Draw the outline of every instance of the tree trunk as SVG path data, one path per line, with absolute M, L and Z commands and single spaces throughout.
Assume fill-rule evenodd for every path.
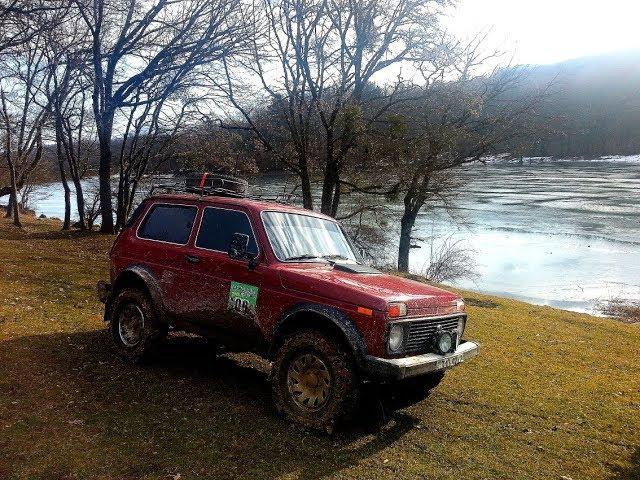
M 76 195 L 76 201 L 79 220 L 80 230 L 86 230 L 85 207 L 85 203 L 83 190 L 82 185 L 80 179 L 74 176 L 73 179 Z
M 325 168 L 322 190 L 321 205 L 321 213 L 332 216 L 334 203 L 334 195 L 338 178 L 338 174 L 336 166 L 333 162 L 329 162 Z
M 118 231 L 121 229 L 126 221 L 124 217 L 125 217 L 126 202 L 127 198 L 127 194 L 129 187 L 129 182 L 128 177 L 122 170 L 122 165 L 119 177 L 117 194 L 116 199 L 116 217 L 115 230 Z
M 11 195 L 11 191 L 12 187 L 10 187 L 9 198 L 8 202 L 6 207 L 5 218 L 11 218 L 13 214 L 13 204 L 12 200 L 13 198 Z
M 128 178 L 119 186 L 122 190 L 118 192 L 118 196 L 116 208 L 116 224 L 115 228 L 117 232 L 124 227 L 128 218 L 128 212 L 130 211 L 130 207 L 134 200 L 132 197 L 133 194 L 132 189 L 133 187 L 130 179 Z
M 310 177 L 306 152 L 303 145 L 297 148 L 298 156 L 298 170 L 297 172 L 301 181 L 301 186 L 303 205 L 304 209 L 313 210 L 313 200 Z
M 399 245 L 398 256 L 398 270 L 401 272 L 408 272 L 409 268 L 409 258 L 411 247 L 411 235 L 417 216 L 418 210 L 411 208 L 407 205 L 405 205 L 405 209 L 400 223 L 401 225 Z
M 17 196 L 16 176 L 14 163 L 10 159 L 8 162 L 10 176 L 11 190 L 9 202 L 13 210 L 13 221 L 14 225 L 20 228 L 22 227 L 19 215 L 19 206 Z M 7 147 L 8 153 L 7 157 L 10 158 L 11 155 L 10 150 L 10 141 L 7 141 Z
M 17 196 L 17 183 L 15 165 L 13 161 L 11 149 L 12 149 L 11 141 L 12 139 L 9 116 L 7 110 L 4 91 L 0 91 L 2 113 L 5 123 L 5 138 L 6 160 L 9 172 L 10 180 L 10 191 L 9 206 L 13 211 L 13 221 L 14 225 L 20 228 L 22 227 L 19 215 L 19 206 Z
M 301 176 L 301 185 L 303 200 L 303 207 L 309 210 L 313 210 L 313 199 L 310 180 L 308 170 L 306 169 L 301 172 L 300 178 Z
M 60 179 L 63 187 L 64 193 L 64 202 L 65 208 L 63 224 L 62 230 L 69 230 L 71 225 L 70 224 L 70 214 L 71 210 L 70 199 L 70 189 L 67 182 L 66 175 L 64 168 L 64 163 L 62 157 L 59 160 L 59 165 Z
M 100 153 L 99 182 L 100 209 L 102 221 L 100 232 L 105 233 L 114 234 L 114 228 L 111 193 L 111 156 L 112 158 L 111 145 L 114 112 L 106 112 L 102 114 L 101 121 L 97 122 L 99 126 L 98 130 Z
M 339 180 L 339 178 L 337 178 L 335 184 L 335 188 L 333 197 L 332 202 L 331 212 L 331 216 L 335 218 L 337 215 L 340 201 L 341 193 L 341 184 Z
M 65 207 L 63 225 L 62 230 L 69 230 L 71 225 L 70 214 L 71 216 L 70 189 L 67 180 L 64 166 L 65 164 L 65 157 L 63 149 L 63 138 L 64 132 L 62 126 L 60 114 L 56 115 L 55 127 L 56 139 L 56 150 L 61 183 L 64 191 L 64 205 Z

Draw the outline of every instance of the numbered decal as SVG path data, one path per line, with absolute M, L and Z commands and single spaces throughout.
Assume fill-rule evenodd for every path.
M 255 317 L 258 293 L 259 289 L 256 287 L 251 285 L 238 282 L 231 282 L 228 306 L 229 310 L 248 317 Z

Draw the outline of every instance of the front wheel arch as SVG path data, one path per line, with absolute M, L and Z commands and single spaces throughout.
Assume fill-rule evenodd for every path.
M 273 339 L 269 353 L 269 357 L 273 359 L 279 347 L 287 336 L 295 332 L 303 330 L 315 330 L 331 336 L 340 343 L 350 353 L 358 368 L 362 365 L 367 354 L 367 348 L 362 336 L 353 322 L 346 314 L 334 308 L 315 304 L 303 304 L 295 307 L 289 311 L 283 316 L 274 329 Z

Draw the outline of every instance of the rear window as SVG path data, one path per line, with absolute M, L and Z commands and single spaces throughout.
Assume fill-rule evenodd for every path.
M 187 244 L 197 211 L 196 206 L 170 205 L 164 205 L 160 204 L 152 207 L 138 231 L 138 237 L 153 240 L 183 245 Z
M 141 202 L 135 209 L 127 221 L 124 226 L 125 228 L 129 228 L 133 226 L 136 222 L 144 210 L 146 206 L 145 202 Z
M 256 242 L 249 219 L 244 212 L 236 210 L 230 210 L 211 207 L 207 207 L 204 211 L 202 221 L 195 246 L 211 250 L 226 252 L 228 249 L 234 233 L 241 233 L 249 236 L 249 241 L 247 252 L 253 254 L 257 254 L 258 250 Z

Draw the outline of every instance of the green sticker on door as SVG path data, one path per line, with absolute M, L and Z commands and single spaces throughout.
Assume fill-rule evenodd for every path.
M 229 296 L 228 307 L 230 310 L 252 318 L 256 316 L 256 307 L 259 288 L 248 284 L 232 281 L 231 283 Z

